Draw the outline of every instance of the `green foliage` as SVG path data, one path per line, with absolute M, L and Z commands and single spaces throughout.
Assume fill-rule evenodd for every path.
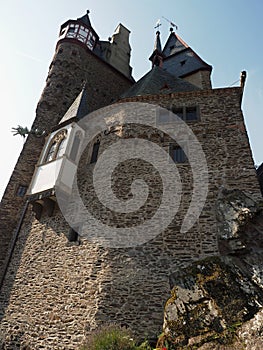
M 132 334 L 127 328 L 121 327 L 115 324 L 109 324 L 101 327 L 90 334 L 87 338 L 86 343 L 80 350 L 151 350 L 151 348 L 148 344 L 148 342 L 145 342 L 140 345 L 136 345 L 136 343 L 132 336 Z

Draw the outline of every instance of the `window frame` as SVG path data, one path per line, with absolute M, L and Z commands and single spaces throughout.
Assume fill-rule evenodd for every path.
M 66 129 L 62 129 L 53 136 L 50 140 L 43 159 L 42 164 L 46 164 L 51 162 L 62 157 L 65 153 L 61 155 L 58 156 L 59 152 L 61 149 L 61 145 L 66 141 L 67 135 L 67 131 Z M 54 151 L 52 151 L 52 156 L 49 160 L 50 154 L 50 150 L 51 152 L 52 147 L 54 147 Z M 67 146 L 66 144 L 65 151 Z
M 20 184 L 19 184 L 16 189 L 16 196 L 22 198 L 25 196 L 27 192 L 28 186 Z
M 170 111 L 179 117 L 179 118 L 188 123 L 200 121 L 201 120 L 200 115 L 200 109 L 198 105 L 190 105 L 188 106 L 172 106 L 170 110 L 172 110 Z M 196 119 L 188 119 L 187 116 L 188 111 L 195 109 L 196 113 Z M 181 113 L 181 117 L 180 115 Z

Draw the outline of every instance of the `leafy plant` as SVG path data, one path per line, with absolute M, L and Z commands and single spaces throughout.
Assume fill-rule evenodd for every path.
M 137 345 L 135 340 L 134 340 L 131 332 L 127 328 L 121 327 L 115 324 L 109 324 L 102 326 L 96 330 L 91 333 L 87 338 L 86 343 L 80 350 L 151 350 L 151 348 L 148 344 L 148 342 L 145 342 L 140 345 Z

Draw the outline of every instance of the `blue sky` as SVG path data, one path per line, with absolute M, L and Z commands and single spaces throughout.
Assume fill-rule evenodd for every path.
M 1 20 L 0 24 L 2 49 L 0 57 L 1 99 L 0 198 L 4 190 L 23 145 L 22 137 L 12 135 L 11 128 L 20 125 L 30 127 L 34 119 L 36 106 L 44 86 L 49 67 L 54 51 L 60 25 L 68 19 L 74 19 L 85 14 L 86 10 L 90 8 L 90 16 L 93 26 L 101 38 L 106 41 L 120 22 L 131 30 L 131 36 L 133 76 L 137 80 L 151 68 L 148 58 L 152 51 L 155 34 L 154 24 L 160 17 L 162 24 L 160 28 L 163 45 L 169 34 L 169 25 L 161 16 L 167 17 L 179 26 L 178 34 L 208 63 L 213 66 L 212 80 L 214 87 L 227 87 L 239 80 L 240 72 L 246 69 L 248 76 L 242 105 L 255 163 L 260 165 L 263 161 L 262 143 L 263 109 L 263 41 L 262 37 L 263 29 L 262 15 L 263 11 L 263 2 L 259 0 L 204 0 L 128 1 L 114 0 L 107 2 L 103 0 L 52 1 L 14 0 L 9 2 L 1 0 L 0 5 Z

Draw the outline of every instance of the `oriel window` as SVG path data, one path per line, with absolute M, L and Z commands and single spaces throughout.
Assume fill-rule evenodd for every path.
M 45 163 L 50 162 L 60 157 L 65 153 L 66 139 L 67 134 L 67 130 L 64 129 L 64 130 L 59 131 L 52 139 L 49 144 L 44 160 Z

